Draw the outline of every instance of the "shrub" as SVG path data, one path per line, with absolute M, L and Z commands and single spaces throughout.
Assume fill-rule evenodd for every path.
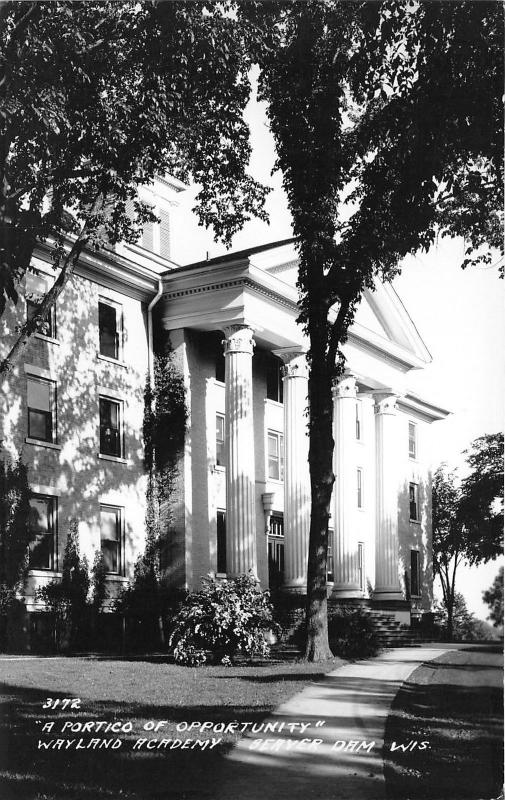
M 212 577 L 204 578 L 202 590 L 189 596 L 174 620 L 170 642 L 177 663 L 194 666 L 208 662 L 230 664 L 239 653 L 249 657 L 256 655 L 268 656 L 270 648 L 267 634 L 279 631 L 279 626 L 273 621 L 269 592 L 260 590 L 258 580 L 249 573 L 230 580 L 218 581 Z
M 86 644 L 86 637 L 89 625 L 89 608 L 88 597 L 90 586 L 90 580 L 88 564 L 86 557 L 81 557 L 79 547 L 77 521 L 71 522 L 64 553 L 62 567 L 62 579 L 52 581 L 37 591 L 37 599 L 42 601 L 53 615 L 54 623 L 55 646 L 57 650 L 66 649 L 74 650 Z
M 375 655 L 380 648 L 379 641 L 373 625 L 372 619 L 359 607 L 338 606 L 329 610 L 328 625 L 330 646 L 334 654 L 346 658 L 361 658 Z

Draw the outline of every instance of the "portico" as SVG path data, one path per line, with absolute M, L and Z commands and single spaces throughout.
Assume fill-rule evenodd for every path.
M 161 306 L 161 325 L 171 333 L 187 379 L 191 416 L 185 459 L 192 463 L 181 487 L 181 534 L 186 554 L 186 584 L 194 586 L 205 572 L 219 572 L 217 564 L 226 564 L 226 576 L 252 571 L 267 586 L 273 551 L 285 591 L 305 593 L 310 513 L 310 485 L 308 465 L 306 338 L 297 322 L 296 255 L 290 242 L 273 247 L 259 248 L 173 270 L 163 276 L 164 290 Z M 371 596 L 377 602 L 405 601 L 409 592 L 406 571 L 414 548 L 427 553 L 430 540 L 429 519 L 410 520 L 404 496 L 414 486 L 428 498 L 424 463 L 409 461 L 404 425 L 417 425 L 419 434 L 430 423 L 445 416 L 445 412 L 409 395 L 405 378 L 410 370 L 423 368 L 430 356 L 392 288 L 379 284 L 375 293 L 366 292 L 363 313 L 353 324 L 345 350 L 348 370 L 334 388 L 335 487 L 332 501 L 330 543 L 333 553 L 333 575 L 328 589 L 334 598 L 346 601 Z M 273 358 L 282 369 L 283 396 L 270 397 L 265 364 Z M 218 350 L 224 353 L 224 376 L 215 372 L 213 360 L 219 358 Z M 426 554 L 426 601 L 431 597 L 430 560 Z M 216 444 L 217 418 L 225 440 Z M 216 455 L 216 447 L 222 448 L 224 464 Z M 210 340 L 223 343 L 211 352 Z M 206 459 L 195 459 L 196 448 Z

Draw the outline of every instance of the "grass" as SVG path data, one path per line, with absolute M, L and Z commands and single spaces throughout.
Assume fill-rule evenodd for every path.
M 447 652 L 435 662 L 419 667 L 397 694 L 386 726 L 384 771 L 388 797 L 400 800 L 464 800 L 482 800 L 500 797 L 503 781 L 503 713 L 502 658 L 499 648 L 481 647 L 477 645 L 465 650 Z M 409 743 L 409 741 L 430 742 L 424 751 L 417 748 L 408 752 L 390 751 L 391 742 Z
M 86 800 L 108 798 L 131 800 L 187 800 L 219 797 L 219 779 L 223 756 L 239 736 L 239 732 L 198 734 L 178 731 L 177 724 L 183 722 L 258 722 L 304 686 L 339 665 L 339 659 L 321 664 L 298 662 L 275 662 L 229 667 L 184 668 L 155 658 L 148 660 L 124 660 L 88 658 L 48 658 L 4 657 L 0 659 L 1 690 L 0 727 L 0 797 L 4 800 Z M 57 738 L 89 740 L 94 737 L 122 739 L 122 746 L 116 750 L 41 750 L 37 748 L 39 739 L 46 741 Z M 158 739 L 205 739 L 213 736 L 222 740 L 214 749 L 196 750 L 187 749 L 132 750 L 133 743 L 139 738 Z M 129 733 L 60 732 L 65 721 L 84 722 L 92 721 L 131 722 L 133 730 Z M 82 698 L 81 710 L 77 711 L 43 709 L 42 704 L 48 698 Z M 166 722 L 158 733 L 144 732 L 143 725 L 160 721 Z M 42 734 L 41 725 L 54 722 L 52 730 Z

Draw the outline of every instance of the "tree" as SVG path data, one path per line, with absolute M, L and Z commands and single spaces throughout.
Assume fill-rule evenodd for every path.
M 499 627 L 503 626 L 504 616 L 503 612 L 504 586 L 504 569 L 501 567 L 498 574 L 495 578 L 491 587 L 483 593 L 483 601 L 490 607 L 491 611 L 488 617 L 492 620 L 495 627 Z
M 372 289 L 375 278 L 390 280 L 398 273 L 401 257 L 431 245 L 437 233 L 467 236 L 467 262 L 489 262 L 492 256 L 484 245 L 501 243 L 500 229 L 502 144 L 502 6 L 494 3 L 451 2 L 407 4 L 403 2 L 329 2 L 240 4 L 241 13 L 258 25 L 270 14 L 264 46 L 258 51 L 260 96 L 266 104 L 299 251 L 299 320 L 309 337 L 309 458 L 312 502 L 309 547 L 307 595 L 307 659 L 318 660 L 328 657 L 326 570 L 329 510 L 333 483 L 332 382 L 343 372 L 345 360 L 341 349 L 365 287 Z
M 30 506 L 29 502 L 30 494 L 26 468 L 20 459 L 15 465 L 5 461 L 0 461 L 0 618 L 5 618 L 15 599 L 16 592 L 22 586 L 28 567 L 28 548 L 33 535 L 29 525 Z
M 108 2 L 4 2 L 0 9 L 0 106 L 0 315 L 8 300 L 17 302 L 18 290 L 37 243 L 52 242 L 52 260 L 58 277 L 0 367 L 0 372 L 9 369 L 33 331 L 37 330 L 66 283 L 83 248 L 97 248 L 120 240 L 135 241 L 144 222 L 154 219 L 150 208 L 138 200 L 138 186 L 149 183 L 158 174 L 168 174 L 203 184 L 195 207 L 203 224 L 212 225 L 216 234 L 227 242 L 251 215 L 261 215 L 265 190 L 246 172 L 250 151 L 248 129 L 241 116 L 249 95 L 249 30 L 236 24 L 229 12 L 229 2 Z M 126 211 L 130 201 L 135 201 L 134 220 Z
M 453 634 L 453 622 L 456 591 L 455 586 L 457 568 L 464 559 L 464 553 L 463 532 L 459 524 L 458 511 L 458 506 L 460 495 L 454 472 L 448 472 L 443 464 L 436 471 L 433 478 L 432 495 L 433 564 L 435 573 L 440 579 L 443 597 L 443 602 L 447 615 L 447 631 L 450 640 Z
M 466 464 L 473 470 L 458 484 L 455 471 L 448 472 L 444 464 L 436 470 L 433 481 L 432 508 L 433 538 L 433 559 L 434 569 L 441 582 L 444 604 L 447 610 L 447 634 L 452 637 L 456 591 L 456 575 L 458 566 L 464 561 L 472 565 L 486 562 L 502 553 L 503 507 L 503 434 L 481 436 L 475 440 L 467 454 Z
M 471 449 L 465 452 L 467 465 L 471 471 L 462 481 L 461 490 L 462 494 L 459 507 L 459 515 L 465 527 L 466 539 L 466 556 L 470 564 L 486 562 L 499 556 L 503 551 L 503 527 L 504 469 L 503 465 L 504 451 L 504 439 L 502 433 L 484 435 L 472 442 Z

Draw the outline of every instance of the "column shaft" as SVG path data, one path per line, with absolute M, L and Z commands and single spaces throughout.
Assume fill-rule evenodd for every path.
M 308 548 L 310 525 L 310 480 L 308 458 L 309 443 L 306 412 L 307 405 L 308 381 L 306 356 L 304 351 L 298 349 L 274 351 L 284 360 L 283 376 L 285 470 L 284 477 L 284 529 L 285 541 L 284 548 L 285 560 L 284 589 L 301 593 L 306 592 Z
M 227 550 L 227 572 L 231 577 L 252 570 L 257 575 L 255 507 L 255 479 L 252 377 L 253 330 L 246 325 L 234 325 L 225 328 L 225 396 L 226 418 L 225 430 L 226 464 L 226 528 Z
M 403 599 L 399 581 L 398 502 L 398 469 L 396 396 L 392 394 L 376 395 L 375 415 L 376 427 L 376 545 L 375 550 L 376 572 L 375 599 L 392 600 Z
M 357 497 L 357 472 L 355 446 L 356 414 L 356 383 L 354 377 L 347 375 L 334 388 L 334 426 L 335 448 L 334 464 L 335 480 L 333 508 L 334 524 L 334 580 L 333 595 L 342 598 L 362 597 L 359 581 L 358 545 L 356 531 Z

